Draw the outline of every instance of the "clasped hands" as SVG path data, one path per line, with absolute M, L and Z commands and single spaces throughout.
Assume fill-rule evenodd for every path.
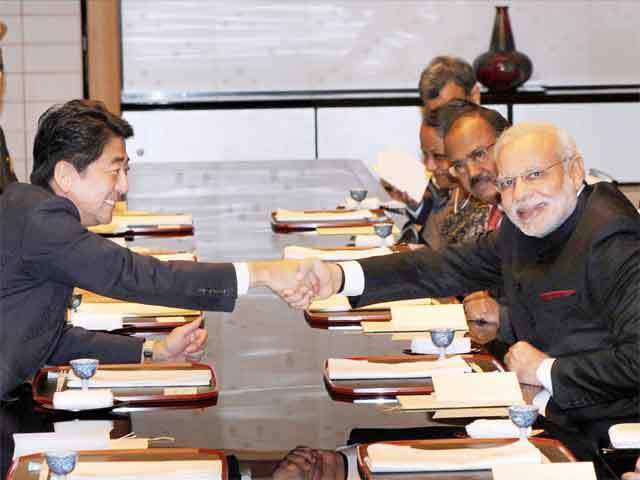
M 324 262 L 317 259 L 307 260 L 285 260 L 269 262 L 251 262 L 249 265 L 252 287 L 266 286 L 276 293 L 293 308 L 305 310 L 315 298 L 324 299 L 337 292 L 342 281 L 342 271 L 338 265 Z

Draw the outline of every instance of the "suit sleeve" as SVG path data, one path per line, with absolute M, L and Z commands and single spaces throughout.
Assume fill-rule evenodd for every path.
M 460 295 L 479 290 L 500 286 L 502 282 L 500 248 L 500 239 L 497 232 L 491 232 L 471 242 L 450 246 L 438 252 L 427 249 L 365 259 L 360 261 L 365 276 L 365 288 L 362 296 L 350 298 L 354 307 L 384 301 L 399 300 L 423 297 L 442 297 Z
M 233 310 L 237 293 L 237 283 L 234 266 L 230 263 L 172 262 L 162 262 L 152 257 L 139 255 L 110 241 L 90 232 L 79 223 L 74 205 L 64 199 L 56 198 L 44 203 L 32 216 L 26 227 L 29 231 L 23 237 L 32 244 L 26 247 L 23 259 L 29 266 L 29 271 L 36 272 L 39 277 L 48 281 L 55 281 L 83 288 L 104 295 L 124 300 L 175 307 L 225 311 Z
M 48 359 L 48 363 L 54 365 L 67 364 L 71 359 L 88 357 L 96 358 L 103 363 L 139 363 L 142 358 L 142 348 L 144 340 L 140 338 L 90 331 L 77 327 L 65 327 L 61 337 L 52 356 Z
M 640 385 L 639 351 L 640 311 L 640 234 L 636 231 L 607 237 L 594 247 L 589 259 L 589 283 L 592 287 L 591 295 L 597 296 L 600 304 L 605 312 L 602 316 L 608 320 L 607 327 L 610 333 L 611 342 L 602 349 L 558 358 L 554 363 L 552 369 L 553 396 L 556 403 L 562 409 L 587 407 L 623 399 L 637 398 Z

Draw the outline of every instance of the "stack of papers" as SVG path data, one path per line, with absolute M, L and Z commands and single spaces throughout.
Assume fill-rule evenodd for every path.
M 211 371 L 199 369 L 174 370 L 162 369 L 116 370 L 98 369 L 96 373 L 89 381 L 89 388 L 117 388 L 140 387 L 188 386 L 199 386 L 210 385 L 211 381 Z M 74 375 L 71 370 L 68 375 L 68 388 L 81 388 L 81 380 Z
M 614 425 L 609 428 L 609 435 L 612 446 L 618 449 L 627 449 L 640 448 L 640 423 L 623 423 Z
M 121 480 L 156 480 L 160 478 L 171 480 L 222 480 L 222 462 L 218 460 L 200 460 L 134 461 L 117 461 L 99 462 L 83 461 L 81 458 L 73 472 L 69 476 L 71 480 L 93 480 L 98 479 Z
M 148 214 L 141 213 L 134 215 L 127 214 L 123 215 L 114 215 L 111 222 L 108 224 L 93 226 L 88 229 L 94 233 L 101 234 L 114 234 L 121 233 L 138 228 L 167 228 L 193 225 L 192 215 L 188 214 Z
M 310 212 L 298 210 L 293 210 L 277 209 L 275 216 L 275 220 L 279 222 L 321 222 L 344 221 L 356 221 L 369 219 L 375 216 L 369 209 L 317 212 Z
M 299 259 L 318 258 L 325 261 L 339 261 L 356 260 L 370 257 L 387 255 L 393 253 L 389 248 L 384 247 L 365 249 L 326 250 L 317 249 L 298 246 L 285 246 L 283 257 L 286 259 Z
M 69 310 L 68 315 L 68 321 L 74 326 L 82 327 L 89 330 L 99 330 L 110 331 L 122 328 L 124 318 L 152 317 L 170 317 L 199 316 L 201 312 L 194 310 L 143 304 L 128 302 L 85 302 L 83 301 L 76 310 Z
M 434 393 L 430 395 L 400 395 L 398 399 L 402 409 L 435 410 L 443 408 L 465 408 L 503 406 L 508 406 L 516 404 L 524 404 L 522 393 L 515 372 L 488 372 L 484 373 L 441 375 L 436 375 L 432 377 L 434 389 Z
M 334 380 L 359 379 L 401 379 L 424 378 L 430 377 L 436 374 L 442 375 L 449 374 L 463 374 L 471 371 L 470 366 L 460 357 L 453 357 L 443 360 L 388 363 L 364 360 L 344 359 L 332 358 L 328 360 L 328 373 L 330 378 Z
M 401 192 L 406 192 L 417 204 L 421 201 L 423 197 L 429 181 L 431 177 L 431 173 L 425 168 L 424 164 L 411 155 L 405 152 L 389 150 L 378 154 L 377 161 L 373 169 L 380 177 Z
M 110 450 L 143 449 L 148 448 L 148 439 L 144 438 L 124 438 L 112 440 L 109 437 L 109 432 L 93 431 L 95 432 L 73 433 L 47 432 L 45 433 L 21 433 L 13 435 L 15 444 L 14 455 L 14 459 L 22 456 L 54 450 Z
M 515 479 L 522 480 L 596 480 L 594 465 L 590 462 L 566 462 L 562 463 L 545 463 L 537 465 L 525 464 L 507 464 L 495 465 L 492 469 L 493 480 L 511 480 Z
M 517 441 L 503 446 L 480 448 L 468 448 L 438 449 L 407 446 L 382 443 L 370 445 L 367 449 L 368 453 L 366 462 L 370 470 L 375 473 L 392 473 L 442 471 L 489 470 L 495 465 L 506 464 L 542 464 L 542 454 L 534 445 L 527 441 Z

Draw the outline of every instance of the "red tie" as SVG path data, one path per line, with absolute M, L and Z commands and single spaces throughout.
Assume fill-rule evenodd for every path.
M 486 230 L 491 231 L 496 230 L 499 226 L 501 222 L 503 216 L 503 212 L 494 205 L 490 205 L 490 211 L 489 216 L 487 221 Z

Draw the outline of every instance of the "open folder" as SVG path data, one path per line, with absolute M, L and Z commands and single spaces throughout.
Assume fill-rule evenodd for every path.
M 203 386 L 210 385 L 211 381 L 211 371 L 202 369 L 169 370 L 163 369 L 155 370 L 151 369 L 131 370 L 102 370 L 98 369 L 96 373 L 89 381 L 89 388 L 118 388 L 141 387 L 189 386 Z M 81 388 L 81 380 L 76 377 L 74 373 L 70 370 L 67 381 L 69 388 Z
M 71 480 L 94 480 L 98 479 L 121 480 L 155 480 L 159 478 L 173 480 L 221 480 L 223 469 L 221 460 L 186 460 L 140 461 L 84 461 L 80 458 L 73 472 L 67 477 Z
M 391 321 L 387 322 L 362 322 L 362 325 L 364 333 L 384 333 L 407 332 L 425 332 L 439 328 L 447 328 L 459 331 L 468 331 L 468 327 L 465 314 L 464 309 L 462 304 L 444 304 L 442 305 L 395 305 L 391 306 Z
M 136 214 L 113 215 L 112 220 L 109 224 L 105 224 L 89 227 L 90 231 L 97 234 L 117 234 L 122 233 L 139 228 L 154 228 L 159 229 L 180 227 L 193 225 L 192 215 L 188 214 L 156 214 L 139 212 Z
M 471 372 L 471 368 L 462 357 L 451 357 L 444 360 L 432 360 L 389 363 L 368 360 L 331 358 L 327 361 L 329 378 L 335 380 L 358 379 L 397 379 L 428 378 L 434 375 L 455 374 Z
M 375 215 L 368 209 L 336 211 L 310 211 L 294 210 L 278 209 L 275 214 L 275 220 L 278 222 L 323 222 L 346 221 L 352 221 L 365 220 L 373 217 Z

